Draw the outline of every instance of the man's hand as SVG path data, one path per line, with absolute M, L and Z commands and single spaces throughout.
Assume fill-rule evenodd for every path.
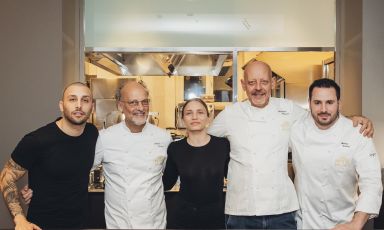
M 23 200 L 25 204 L 29 204 L 33 195 L 33 190 L 32 190 L 27 186 L 29 185 L 25 185 L 21 190 L 20 192 L 22 196 Z
M 42 229 L 38 226 L 34 224 L 29 222 L 22 214 L 17 214 L 14 219 L 15 225 L 15 230 L 40 230 Z
M 353 126 L 355 127 L 359 125 L 360 124 L 361 126 L 360 131 L 364 136 L 372 138 L 374 133 L 374 129 L 373 124 L 369 119 L 363 116 L 352 116 L 351 119 L 353 122 Z
M 355 212 L 353 219 L 350 222 L 343 224 L 336 225 L 332 230 L 362 230 L 365 224 L 369 218 L 369 214 L 363 212 L 357 211 L 359 212 Z
M 340 224 L 336 225 L 333 229 L 332 227 L 332 230 L 360 230 L 360 227 L 359 229 L 356 225 L 355 227 L 352 223 L 348 223 L 344 224 Z

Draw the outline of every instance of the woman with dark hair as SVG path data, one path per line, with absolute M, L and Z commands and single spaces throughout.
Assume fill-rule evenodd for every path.
M 180 177 L 180 189 L 178 193 L 171 202 L 174 208 L 168 210 L 169 222 L 167 228 L 202 229 L 221 229 L 225 228 L 224 213 L 223 180 L 226 175 L 230 149 L 229 143 L 227 139 L 209 135 L 206 130 L 209 123 L 209 114 L 207 106 L 201 99 L 196 98 L 187 101 L 182 108 L 182 119 L 187 131 L 187 137 L 181 140 L 171 143 L 168 148 L 168 157 L 163 177 L 163 181 L 165 190 L 171 189 L 176 182 L 178 177 Z

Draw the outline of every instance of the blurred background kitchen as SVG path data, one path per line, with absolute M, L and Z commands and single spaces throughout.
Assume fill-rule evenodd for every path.
M 288 98 L 307 108 L 307 86 L 314 80 L 321 77 L 334 78 L 342 87 L 343 114 L 362 114 L 372 119 L 375 125 L 375 142 L 383 164 L 384 156 L 384 108 L 380 102 L 384 95 L 384 32 L 382 11 L 384 4 L 382 0 L 193 0 L 29 0 L 3 0 L 0 9 L 0 46 L 3 54 L 0 58 L 1 80 L 0 88 L 1 92 L 0 102 L 2 114 L 0 120 L 2 140 L 0 158 L 0 166 L 4 165 L 18 141 L 23 135 L 52 120 L 59 115 L 57 107 L 63 86 L 73 81 L 88 82 L 96 99 L 96 109 L 91 120 L 98 128 L 108 127 L 122 119 L 113 98 L 116 87 L 124 81 L 134 79 L 143 81 L 149 88 L 151 100 L 150 122 L 169 130 L 175 139 L 182 138 L 183 126 L 178 116 L 179 104 L 191 97 L 200 97 L 208 102 L 214 116 L 228 104 L 245 99 L 245 93 L 241 90 L 242 66 L 253 58 L 264 61 L 271 65 L 278 86 L 273 91 L 274 96 Z M 102 192 L 102 174 L 97 171 L 90 174 L 90 189 L 97 202 L 90 202 L 90 209 L 102 211 L 99 196 Z M 0 228 L 11 228 L 13 223 L 1 198 L 0 205 Z M 100 223 L 93 223 L 92 227 L 98 227 Z M 383 227 L 380 222 L 375 227 Z M 26 184 L 25 178 L 20 185 Z

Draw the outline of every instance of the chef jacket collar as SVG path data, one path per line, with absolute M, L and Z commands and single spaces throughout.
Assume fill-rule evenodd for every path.
M 142 131 L 138 133 L 132 133 L 131 131 L 127 126 L 125 122 L 125 121 L 120 122 L 122 123 L 122 126 L 125 131 L 132 134 L 139 134 L 143 133 L 147 130 L 149 125 L 148 126 L 148 122 L 146 122 L 144 126 Z

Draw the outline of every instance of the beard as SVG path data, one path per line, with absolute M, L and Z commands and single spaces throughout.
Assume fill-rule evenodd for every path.
M 132 121 L 132 123 L 138 126 L 144 125 L 146 123 L 147 117 L 147 116 L 143 118 L 139 117 L 141 118 L 135 117 L 133 117 L 131 121 Z
M 315 121 L 318 125 L 323 127 L 327 127 L 331 125 L 338 119 L 339 115 L 339 110 L 337 110 L 335 114 L 332 115 L 332 114 L 326 112 L 324 113 L 319 113 L 315 114 L 311 111 L 312 116 Z M 326 115 L 330 116 L 329 119 L 325 120 L 323 120 L 320 118 L 318 118 L 322 115 Z
M 256 90 L 252 91 L 249 98 L 253 106 L 260 108 L 264 108 L 269 102 L 269 96 L 267 91 L 263 90 Z
M 65 109 L 63 115 L 65 119 L 69 122 L 74 125 L 81 125 L 85 124 L 88 119 L 90 115 L 90 112 L 87 112 L 89 113 L 80 110 L 76 110 L 76 111 L 80 111 L 85 114 L 84 115 L 81 119 L 77 119 L 71 116 L 71 112 L 70 112 L 66 110 Z

